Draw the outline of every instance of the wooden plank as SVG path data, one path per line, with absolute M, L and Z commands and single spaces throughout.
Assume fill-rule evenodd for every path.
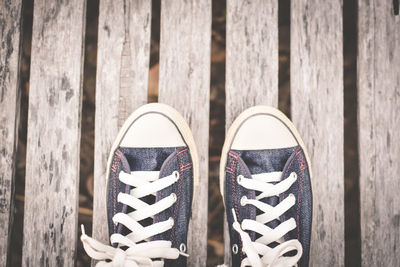
M 83 49 L 85 28 L 86 1 L 72 0 L 66 2 L 38 0 L 34 4 L 34 13 L 32 39 L 30 85 L 27 148 L 24 224 L 23 253 L 23 266 L 73 266 L 76 254 L 79 184 L 80 128 L 83 62 L 84 53 Z
M 209 110 L 211 34 L 211 0 L 199 1 L 195 0 L 183 1 L 166 0 L 162 2 L 161 13 L 160 65 L 159 88 L 159 101 L 171 105 L 181 113 L 190 125 L 196 142 L 200 161 L 200 176 L 192 211 L 192 223 L 189 229 L 188 240 L 189 266 L 206 266 L 207 243 L 208 175 L 208 146 L 209 124 Z
M 400 49 L 400 16 L 394 16 L 393 7 L 393 1 L 381 1 L 373 0 L 369 1 L 359 0 L 358 32 L 358 97 L 359 143 L 360 177 L 360 188 L 362 259 L 362 266 L 400 266 L 400 185 L 399 181 L 400 165 L 400 136 L 398 129 L 400 122 Z
M 344 266 L 344 174 L 343 151 L 343 46 L 342 19 L 342 0 L 298 0 L 291 2 L 291 96 L 292 118 L 302 137 L 310 154 L 313 173 L 312 181 L 313 197 L 313 218 L 310 260 L 310 266 Z
M 13 218 L 13 203 L 14 185 L 15 163 L 16 151 L 18 140 L 19 111 L 20 103 L 19 76 L 19 63 L 21 51 L 20 43 L 21 35 L 21 18 L 22 0 L 5 3 L 3 0 L 0 4 L 0 38 L 1 42 L 0 49 L 0 262 L 5 265 L 9 249 L 8 244 L 10 240 Z
M 227 5 L 226 64 L 226 124 L 227 129 L 233 121 L 244 109 L 258 104 L 269 105 L 277 107 L 278 101 L 278 1 L 265 1 L 261 0 L 253 1 L 228 0 Z
M 106 166 L 111 147 L 117 135 L 119 127 L 130 114 L 134 110 L 147 102 L 147 90 L 150 46 L 151 16 L 151 1 L 143 0 L 117 0 L 104 0 L 100 2 L 97 62 L 96 103 L 95 128 L 94 197 L 93 226 L 93 237 L 105 243 L 109 242 L 106 208 Z
M 256 105 L 268 105 L 278 107 L 278 69 L 279 65 L 278 58 L 278 0 L 268 1 L 259 0 L 253 1 L 227 0 L 226 64 L 226 131 L 238 115 L 247 108 Z M 225 218 L 224 222 L 225 256 L 225 264 L 231 267 L 231 250 L 227 223 Z

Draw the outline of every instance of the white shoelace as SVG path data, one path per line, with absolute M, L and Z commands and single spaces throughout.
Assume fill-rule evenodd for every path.
M 276 228 L 272 229 L 265 224 L 274 220 L 280 220 L 280 216 L 290 209 L 294 205 L 296 200 L 294 195 L 290 194 L 278 204 L 274 207 L 261 201 L 262 199 L 267 197 L 278 196 L 282 193 L 286 192 L 297 179 L 296 173 L 292 172 L 289 177 L 281 181 L 282 172 L 271 172 L 252 175 L 252 178 L 246 178 L 241 175 L 237 177 L 238 184 L 250 190 L 254 190 L 260 192 L 255 199 L 249 199 L 244 196 L 239 203 L 243 206 L 248 205 L 253 205 L 264 213 L 256 216 L 256 220 L 244 219 L 241 224 L 237 220 L 234 209 L 232 209 L 234 220 L 233 227 L 240 235 L 242 240 L 243 250 L 246 254 L 246 258 L 241 261 L 241 267 L 245 266 L 262 267 L 266 266 L 271 267 L 284 267 L 296 265 L 302 254 L 302 248 L 301 243 L 297 240 L 292 240 L 284 241 L 284 235 L 296 228 L 296 222 L 293 217 L 280 223 Z M 262 236 L 253 242 L 246 230 L 254 231 Z M 294 256 L 283 256 L 290 251 L 298 251 Z M 276 247 L 272 248 L 267 245 L 275 242 L 280 243 Z
M 172 247 L 172 242 L 162 240 L 150 241 L 151 237 L 164 232 L 172 228 L 174 224 L 173 218 L 144 227 L 138 221 L 148 218 L 152 218 L 157 214 L 169 208 L 175 203 L 177 199 L 174 193 L 151 205 L 139 199 L 148 195 L 156 195 L 157 192 L 177 182 L 179 178 L 179 172 L 175 171 L 170 175 L 159 180 L 159 171 L 137 171 L 129 173 L 120 172 L 119 179 L 122 183 L 129 185 L 133 187 L 128 194 L 120 192 L 117 198 L 118 202 L 132 207 L 134 211 L 127 214 L 123 213 L 116 213 L 112 219 L 115 224 L 121 223 L 132 232 L 125 236 L 118 233 L 111 234 L 110 242 L 119 244 L 117 248 L 102 243 L 86 235 L 82 224 L 82 231 L 81 240 L 87 254 L 93 259 L 102 261 L 97 264 L 96 267 L 107 266 L 123 267 L 130 266 L 164 266 L 163 259 L 176 259 L 181 255 L 188 256 L 187 254 Z M 124 246 L 129 247 L 125 250 L 120 249 Z M 105 262 L 105 260 L 111 260 L 111 262 Z

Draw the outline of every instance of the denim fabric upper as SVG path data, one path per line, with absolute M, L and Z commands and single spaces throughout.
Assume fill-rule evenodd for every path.
M 292 217 L 296 220 L 297 227 L 293 230 L 285 235 L 285 240 L 298 239 L 302 245 L 303 249 L 303 253 L 298 266 L 308 266 L 311 231 L 312 209 L 312 196 L 309 169 L 302 148 L 299 146 L 290 148 L 261 150 L 230 150 L 228 154 L 227 162 L 225 170 L 225 201 L 230 237 L 230 242 L 231 248 L 235 244 L 239 246 L 238 254 L 232 253 L 232 266 L 240 266 L 241 261 L 246 257 L 242 252 L 242 246 L 239 234 L 232 227 L 233 222 L 232 207 L 235 211 L 240 223 L 245 219 L 255 220 L 258 213 L 257 209 L 252 205 L 241 206 L 240 201 L 243 195 L 250 199 L 254 199 L 256 195 L 255 190 L 249 190 L 241 186 L 237 182 L 237 176 L 242 175 L 250 179 L 252 174 L 256 174 L 269 172 L 282 171 L 282 175 L 281 180 L 286 179 L 292 172 L 296 172 L 298 177 L 295 183 L 286 192 L 274 197 L 264 198 L 262 201 L 270 205 L 275 206 L 292 192 L 296 198 L 296 204 L 292 207 L 280 217 L 280 221 L 282 222 Z M 274 228 L 280 223 L 277 219 L 267 224 L 269 227 Z M 251 231 L 250 236 L 253 242 L 259 237 L 256 233 Z
M 131 187 L 126 185 L 119 181 L 118 176 L 121 170 L 129 173 L 132 171 L 160 171 L 160 179 L 169 175 L 175 171 L 179 171 L 180 177 L 178 181 L 172 185 L 158 192 L 156 197 L 148 196 L 142 199 L 146 202 L 151 204 L 160 200 L 168 196 L 172 193 L 175 193 L 177 197 L 176 203 L 166 210 L 154 216 L 154 223 L 167 220 L 171 217 L 174 219 L 174 225 L 172 229 L 153 237 L 152 240 L 168 240 L 172 242 L 172 247 L 179 249 L 181 243 L 187 244 L 187 235 L 190 216 L 193 193 L 193 167 L 189 151 L 187 147 L 178 147 L 174 148 L 118 148 L 114 153 L 109 174 L 108 185 L 107 208 L 109 233 L 110 237 L 114 232 L 126 234 L 130 231 L 120 224 L 116 226 L 112 220 L 113 216 L 119 212 L 127 213 L 132 211 L 125 206 L 117 202 L 117 197 L 119 192 L 129 193 Z M 186 266 L 186 257 L 181 256 L 176 260 L 165 260 L 165 266 Z M 142 225 L 146 226 L 153 223 L 151 219 L 140 221 Z

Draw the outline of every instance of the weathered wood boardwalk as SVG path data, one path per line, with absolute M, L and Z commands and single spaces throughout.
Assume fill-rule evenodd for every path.
M 34 4 L 28 118 L 25 199 L 22 257 L 23 266 L 74 266 L 78 239 L 78 199 L 83 69 L 86 11 L 86 1 L 52 1 L 36 0 Z M 313 168 L 312 184 L 314 197 L 311 266 L 345 266 L 344 178 L 343 29 L 343 0 L 291 0 L 290 62 L 291 116 L 309 150 Z M 394 14 L 394 0 L 358 0 L 358 31 L 357 84 L 360 184 L 361 266 L 400 266 L 400 135 L 397 129 L 400 124 L 400 16 Z M 207 256 L 208 149 L 209 145 L 212 0 L 189 0 L 185 1 L 163 0 L 161 4 L 159 86 L 158 101 L 172 106 L 181 112 L 192 128 L 200 157 L 200 180 L 192 213 L 193 219 L 189 235 L 189 266 L 206 266 Z M 133 110 L 147 102 L 152 12 L 152 0 L 100 0 L 99 12 L 97 54 L 94 178 L 93 237 L 108 243 L 104 189 L 108 152 L 121 124 Z M 262 1 L 226 0 L 226 129 L 238 114 L 248 107 L 260 104 L 278 107 L 279 47 L 278 0 Z M 0 1 L 0 266 L 8 266 L 14 207 L 14 183 L 20 107 L 20 65 L 23 0 Z M 229 237 L 225 235 L 225 263 L 230 264 Z

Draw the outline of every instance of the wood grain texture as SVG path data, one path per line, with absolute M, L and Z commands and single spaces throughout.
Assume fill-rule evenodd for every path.
M 15 1 L 9 2 L 1 1 L 0 6 L 0 109 L 0 263 L 6 265 L 7 259 L 7 254 L 9 250 L 8 244 L 10 240 L 13 218 L 13 204 L 14 186 L 15 164 L 16 151 L 18 140 L 18 131 L 20 100 L 19 79 L 19 65 L 21 50 L 20 44 L 21 34 L 21 15 L 22 1 Z
M 121 127 L 123 123 L 134 110 L 138 106 L 146 103 L 147 99 L 150 50 L 151 16 L 151 1 L 134 1 L 124 0 L 124 19 L 123 23 L 124 27 L 124 41 L 120 59 L 120 80 L 119 103 L 119 121 L 118 126 Z
M 241 112 L 250 107 L 256 105 L 269 105 L 275 107 L 278 105 L 278 69 L 279 65 L 278 58 L 278 0 L 267 1 L 259 0 L 253 1 L 227 0 L 226 64 L 226 129 L 227 131 L 233 121 Z M 231 265 L 231 252 L 227 222 L 225 217 L 224 224 L 225 264 Z
M 207 253 L 208 170 L 208 146 L 209 124 L 209 109 L 211 38 L 211 1 L 190 0 L 186 1 L 162 0 L 161 13 L 160 65 L 159 88 L 159 101 L 170 105 L 177 109 L 184 117 L 190 126 L 194 136 L 199 155 L 200 165 L 200 176 L 192 211 L 192 221 L 189 229 L 188 240 L 189 266 L 205 266 Z
M 93 237 L 107 244 L 109 240 L 106 209 L 106 168 L 108 156 L 112 145 L 118 133 L 119 127 L 134 110 L 147 102 L 147 91 L 150 45 L 151 1 L 143 0 L 117 0 L 105 0 L 100 2 L 97 62 L 96 101 L 95 130 L 94 195 L 93 228 Z
M 342 0 L 327 0 L 323 1 L 313 0 L 291 1 L 291 96 L 292 118 L 302 137 L 310 154 L 313 174 L 312 180 L 313 200 L 313 220 L 310 259 L 310 266 L 344 266 L 344 179 L 343 146 L 343 44 L 342 21 Z
M 265 1 L 261 0 L 253 1 L 227 0 L 227 7 L 226 62 L 226 126 L 228 128 L 236 117 L 245 109 L 255 105 L 269 105 L 277 107 L 278 103 L 278 69 L 279 65 L 278 58 L 278 1 Z
M 399 177 L 400 169 L 400 135 L 398 131 L 400 120 L 400 16 L 393 16 L 393 1 L 369 1 L 359 0 L 358 32 L 358 97 L 359 143 L 360 177 L 361 235 L 362 266 L 400 266 L 400 181 Z
M 68 2 L 37 0 L 34 5 L 34 15 L 32 37 L 31 66 L 27 145 L 24 226 L 23 251 L 23 266 L 73 266 L 76 254 L 79 183 L 80 131 L 83 63 L 84 53 L 83 49 L 85 28 L 86 1 L 72 0 Z

